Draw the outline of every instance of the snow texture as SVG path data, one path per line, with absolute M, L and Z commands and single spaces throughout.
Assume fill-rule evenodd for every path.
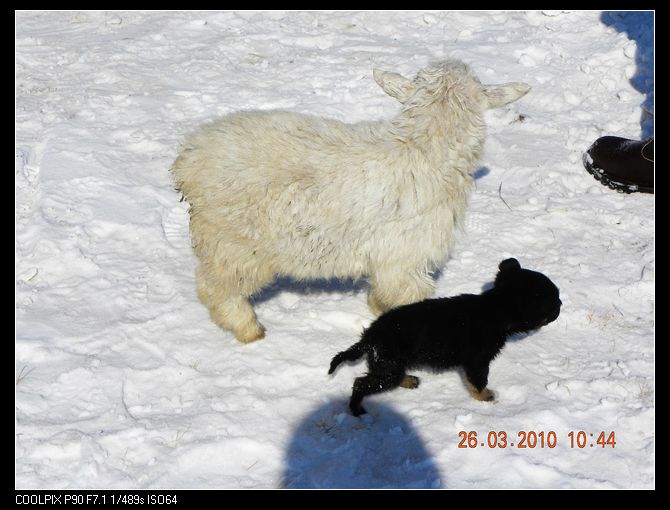
M 655 484 L 654 379 L 655 227 L 653 194 L 619 194 L 597 182 L 583 167 L 582 154 L 598 136 L 614 135 L 637 139 L 653 132 L 653 13 L 577 11 L 138 12 L 18 12 L 16 16 L 15 296 L 16 332 L 15 355 L 16 391 L 15 485 L 18 489 L 259 488 L 653 488 Z M 491 366 L 490 386 L 497 394 L 496 404 L 472 400 L 457 372 L 421 374 L 421 388 L 379 394 L 365 401 L 370 414 L 360 419 L 348 415 L 346 404 L 354 377 L 363 373 L 364 364 L 343 366 L 333 378 L 326 375 L 331 356 L 355 342 L 373 318 L 366 305 L 366 282 L 279 280 L 255 298 L 255 307 L 268 332 L 265 340 L 244 346 L 214 324 L 196 297 L 186 204 L 173 189 L 168 170 L 185 136 L 200 124 L 236 110 L 281 108 L 350 122 L 391 118 L 399 108 L 372 79 L 373 66 L 410 76 L 444 56 L 462 59 L 488 84 L 522 80 L 534 86 L 527 96 L 503 109 L 486 112 L 489 134 L 464 225 L 448 263 L 437 276 L 437 296 L 478 293 L 493 280 L 498 263 L 507 256 L 548 275 L 560 287 L 563 310 L 557 321 L 535 333 L 510 342 Z M 459 431 L 475 431 L 485 444 L 488 431 L 506 431 L 510 442 L 518 443 L 517 431 L 557 432 L 556 448 L 459 448 Z M 568 433 L 582 430 L 589 434 L 586 448 L 571 447 Z M 594 444 L 600 431 L 615 432 L 615 447 Z

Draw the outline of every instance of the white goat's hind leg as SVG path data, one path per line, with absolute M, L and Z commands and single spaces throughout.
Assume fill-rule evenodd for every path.
M 226 278 L 214 277 L 201 265 L 196 272 L 196 280 L 198 295 L 201 301 L 208 307 L 212 320 L 223 329 L 232 331 L 239 342 L 248 343 L 264 338 L 265 329 L 257 320 L 255 312 L 247 297 L 241 294 L 231 294 L 232 288 L 225 285 Z
M 379 315 L 393 308 L 406 304 L 417 302 L 430 297 L 434 291 L 434 281 L 429 275 L 416 272 L 397 271 L 374 275 L 369 278 L 371 287 L 368 296 L 368 304 L 372 312 Z
M 262 339 L 265 335 L 265 328 L 258 322 L 253 308 L 248 299 L 241 296 L 227 298 L 225 302 L 221 303 L 210 311 L 214 321 L 233 332 L 238 341 L 245 343 L 250 343 Z

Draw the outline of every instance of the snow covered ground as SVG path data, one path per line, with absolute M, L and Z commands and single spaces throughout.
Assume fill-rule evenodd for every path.
M 16 160 L 15 171 L 16 275 L 16 396 L 15 485 L 21 489 L 368 487 L 503 488 L 651 488 L 655 487 L 654 376 L 655 228 L 653 195 L 621 195 L 596 182 L 582 167 L 582 152 L 603 134 L 639 138 L 653 127 L 653 13 L 547 12 L 369 12 L 18 12 L 16 16 Z M 511 255 L 557 282 L 564 305 L 558 320 L 534 334 L 509 343 L 491 367 L 490 384 L 499 397 L 495 404 L 473 401 L 456 372 L 424 375 L 420 389 L 394 391 L 366 399 L 369 415 L 357 420 L 345 409 L 353 378 L 364 371 L 364 365 L 343 366 L 333 378 L 325 375 L 332 355 L 354 343 L 373 317 L 366 307 L 365 283 L 279 281 L 257 298 L 256 309 L 269 334 L 260 342 L 243 346 L 215 326 L 194 293 L 195 262 L 189 240 L 187 206 L 173 189 L 168 170 L 184 136 L 202 122 L 239 109 L 287 109 L 352 121 L 392 117 L 399 108 L 371 79 L 374 66 L 411 76 L 428 63 L 448 55 L 468 62 L 484 82 L 525 81 L 534 87 L 528 95 L 504 109 L 487 112 L 489 134 L 464 230 L 439 278 L 437 296 L 477 293 L 493 279 L 500 260 Z M 459 431 L 476 431 L 485 444 L 488 431 L 506 431 L 513 448 L 459 448 Z M 517 448 L 518 431 L 556 431 L 556 447 Z M 585 448 L 571 447 L 569 432 L 588 434 Z M 616 446 L 595 444 L 599 432 L 615 433 Z

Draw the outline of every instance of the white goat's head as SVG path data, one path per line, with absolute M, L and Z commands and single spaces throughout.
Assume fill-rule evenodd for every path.
M 374 69 L 374 79 L 387 94 L 395 98 L 407 107 L 426 105 L 447 101 L 467 102 L 476 101 L 482 110 L 501 107 L 515 101 L 525 95 L 531 88 L 528 84 L 520 82 L 514 82 L 498 85 L 483 85 L 468 66 L 461 61 L 452 59 L 432 65 L 418 72 L 414 79 L 410 80 L 397 73 Z

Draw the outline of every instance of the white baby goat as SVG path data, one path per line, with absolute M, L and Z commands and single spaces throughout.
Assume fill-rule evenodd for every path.
M 402 112 L 391 121 L 348 124 L 339 121 L 283 111 L 246 111 L 233 113 L 204 126 L 190 137 L 172 168 L 176 184 L 190 204 L 190 227 L 194 249 L 200 263 L 196 273 L 198 295 L 216 324 L 232 331 L 240 342 L 251 342 L 265 336 L 248 298 L 281 274 L 298 279 L 367 277 L 370 287 L 367 301 L 375 314 L 429 297 L 435 288 L 431 273 L 446 261 L 456 226 L 461 224 L 485 137 L 484 110 L 512 103 L 531 89 L 524 83 L 510 83 L 498 86 L 483 86 L 467 65 L 454 59 L 423 68 L 412 81 L 392 72 L 373 71 L 380 88 L 403 104 Z

